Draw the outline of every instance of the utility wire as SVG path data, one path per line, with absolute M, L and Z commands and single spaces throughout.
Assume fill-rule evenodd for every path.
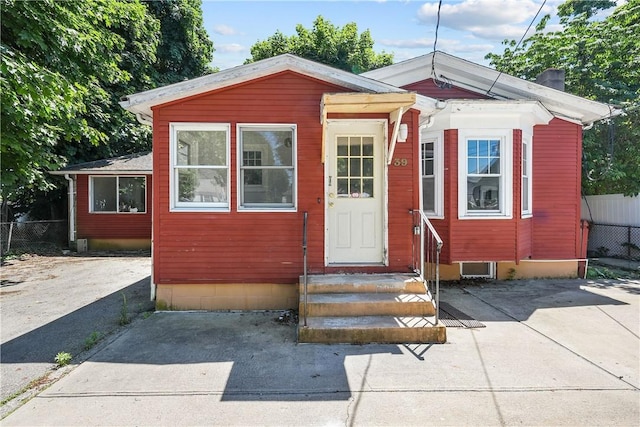
M 437 87 L 442 88 L 447 84 L 439 81 L 436 74 L 435 67 L 435 57 L 437 49 L 438 34 L 440 22 L 440 15 L 442 3 L 442 0 L 439 0 L 437 12 L 437 18 L 435 30 L 435 35 L 433 49 L 431 65 L 431 75 L 434 82 Z
M 525 38 L 531 27 L 537 18 L 541 11 L 545 5 L 547 0 L 544 0 L 541 5 L 533 19 L 531 21 L 520 40 L 519 41 L 514 49 L 514 53 L 518 48 Z M 500 72 L 489 89 L 487 90 L 486 95 L 489 95 L 491 91 L 497 82 L 500 77 L 503 73 L 501 70 Z

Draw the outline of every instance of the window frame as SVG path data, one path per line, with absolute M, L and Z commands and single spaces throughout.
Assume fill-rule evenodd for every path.
M 458 130 L 458 219 L 512 219 L 513 211 L 513 129 L 488 129 L 486 130 Z M 468 176 L 467 172 L 468 158 L 467 144 L 469 140 L 500 140 L 500 174 L 499 178 L 500 190 L 499 195 L 500 205 L 498 210 L 493 211 L 469 210 L 467 206 L 467 190 Z
M 522 136 L 521 151 L 521 218 L 530 218 L 533 216 L 532 197 L 532 170 L 533 160 L 532 137 L 523 132 Z M 527 179 L 527 199 L 528 209 L 525 209 L 524 188 L 525 176 Z M 526 151 L 526 172 L 524 167 L 525 163 L 524 158 Z
M 427 143 L 434 143 L 433 159 L 434 177 L 434 211 L 423 211 L 428 218 L 437 219 L 444 219 L 444 148 L 443 144 L 444 138 L 444 131 L 426 132 L 421 129 L 420 136 L 420 143 L 418 153 L 419 175 L 419 179 L 420 209 L 423 210 L 424 204 L 423 180 L 424 176 L 422 155 L 423 151 L 423 145 Z
M 169 126 L 169 144 L 170 148 L 169 173 L 169 212 L 199 212 L 203 211 L 220 212 L 230 212 L 232 195 L 231 190 L 231 123 L 180 122 L 172 122 Z M 178 156 L 177 137 L 179 131 L 226 131 L 225 149 L 226 163 L 224 166 L 201 165 L 177 165 Z M 178 192 L 178 170 L 187 168 L 198 169 L 221 169 L 226 168 L 227 187 L 226 185 L 227 202 L 182 202 L 175 199 Z
M 147 175 L 121 175 L 99 174 L 93 174 L 88 176 L 88 195 L 89 197 L 88 202 L 89 206 L 88 213 L 93 214 L 146 214 L 148 209 L 147 196 Z M 120 199 L 119 184 L 120 178 L 144 178 L 144 211 L 138 211 L 134 212 L 130 211 L 119 211 L 119 197 Z M 116 211 L 98 211 L 94 210 L 94 197 L 95 193 L 94 186 L 94 178 L 116 178 Z
M 237 169 L 236 175 L 237 189 L 237 208 L 238 212 L 297 212 L 298 206 L 298 178 L 297 145 L 298 141 L 297 128 L 297 124 L 291 123 L 236 123 L 236 149 L 237 157 L 236 161 Z M 251 204 L 245 205 L 244 200 L 244 184 L 242 180 L 244 149 L 242 134 L 243 130 L 252 130 L 257 131 L 261 130 L 272 131 L 291 131 L 292 135 L 292 166 L 262 166 L 265 170 L 293 169 L 291 203 L 283 204 L 276 203 L 268 204 Z M 262 160 L 264 163 L 264 152 L 262 152 Z M 249 151 L 257 151 L 255 150 L 246 150 Z

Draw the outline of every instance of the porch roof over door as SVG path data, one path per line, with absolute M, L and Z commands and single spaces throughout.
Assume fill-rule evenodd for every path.
M 320 111 L 321 115 L 320 119 L 322 124 L 322 162 L 324 162 L 325 156 L 325 142 L 327 119 L 329 113 L 361 114 L 368 113 L 380 113 L 389 114 L 389 121 L 394 124 L 392 136 L 388 149 L 388 161 L 392 159 L 398 135 L 402 114 L 417 103 L 417 94 L 412 92 L 378 93 L 346 92 L 345 93 L 324 94 L 322 98 Z

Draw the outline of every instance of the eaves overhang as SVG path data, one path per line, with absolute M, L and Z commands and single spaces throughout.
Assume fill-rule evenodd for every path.
M 621 114 L 621 110 L 607 104 L 591 100 L 499 72 L 494 69 L 459 58 L 438 51 L 379 69 L 364 73 L 364 76 L 385 82 L 400 87 L 434 77 L 431 70 L 435 70 L 435 76 L 441 83 L 450 84 L 477 93 L 486 95 L 498 100 L 535 100 L 543 104 L 554 116 L 585 125 Z
M 231 86 L 285 71 L 290 71 L 343 87 L 354 92 L 383 93 L 405 93 L 405 90 L 392 85 L 318 63 L 289 54 L 285 54 L 256 62 L 239 66 L 201 77 L 126 96 L 120 101 L 120 105 L 125 109 L 135 114 L 140 121 L 151 122 L 153 117 L 152 107 Z

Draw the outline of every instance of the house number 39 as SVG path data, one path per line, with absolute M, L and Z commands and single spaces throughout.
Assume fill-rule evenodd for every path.
M 408 165 L 408 160 L 405 158 L 401 158 L 403 159 L 396 159 L 393 161 L 393 165 L 397 167 L 401 167 L 400 166 L 404 167 Z

